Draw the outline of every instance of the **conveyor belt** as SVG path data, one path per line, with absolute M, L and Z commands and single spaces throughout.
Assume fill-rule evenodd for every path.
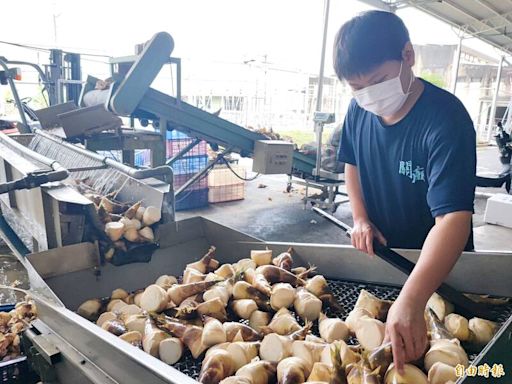
M 397 287 L 382 285 L 378 285 L 356 282 L 329 280 L 328 282 L 331 289 L 338 302 L 342 305 L 343 309 L 338 311 L 327 310 L 326 313 L 329 317 L 338 317 L 344 320 L 348 315 L 354 306 L 361 290 L 364 289 L 382 299 L 395 300 L 401 290 Z M 173 365 L 176 369 L 189 376 L 197 380 L 201 369 L 202 357 L 196 360 L 191 356 L 190 352 L 187 351 L 179 362 Z M 499 307 L 499 319 L 500 323 L 504 323 L 512 314 L 512 303 Z M 470 362 L 476 358 L 477 353 L 471 354 L 468 352 Z M 347 343 L 350 344 L 356 344 L 356 338 L 350 338 Z M 312 331 L 315 335 L 319 335 L 316 323 Z M 241 321 L 247 323 L 246 319 Z

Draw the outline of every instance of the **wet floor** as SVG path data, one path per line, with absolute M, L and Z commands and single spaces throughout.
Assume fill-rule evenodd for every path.
M 29 286 L 27 274 L 23 266 L 5 245 L 0 247 L 0 285 L 5 286 L 10 286 L 14 285 L 20 288 L 27 289 Z M 22 293 L 7 289 L 0 288 L 0 306 L 5 305 L 12 304 L 18 301 L 24 297 Z

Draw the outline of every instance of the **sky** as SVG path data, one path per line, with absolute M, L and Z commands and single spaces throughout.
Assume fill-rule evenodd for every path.
M 44 48 L 60 48 L 66 51 L 111 56 L 133 55 L 135 44 L 147 41 L 155 32 L 166 31 L 173 36 L 175 47 L 172 56 L 182 58 L 182 91 L 183 95 L 200 93 L 209 87 L 231 89 L 230 84 L 251 83 L 262 68 L 281 71 L 315 74 L 319 72 L 323 26 L 324 0 L 123 0 L 17 0 L 16 9 L 25 12 L 13 12 L 0 23 L 0 41 L 9 42 Z M 409 28 L 411 40 L 414 44 L 458 44 L 458 37 L 453 28 L 417 10 L 410 8 L 397 13 Z M 356 14 L 373 8 L 357 0 L 331 0 L 325 59 L 325 75 L 334 75 L 332 64 L 332 48 L 334 37 L 340 26 Z M 44 64 L 48 63 L 48 51 L 15 47 L 0 42 L 0 55 L 13 60 L 24 60 Z M 82 56 L 82 74 L 105 78 L 111 76 L 107 56 Z M 500 54 L 496 49 L 473 38 L 464 43 L 498 59 Z M 18 89 L 22 97 L 28 96 L 40 98 L 40 91 L 36 86 L 19 84 Z M 152 85 L 158 89 L 168 91 L 172 75 L 158 76 L 162 86 Z M 10 97 L 6 86 L 0 89 L 0 99 Z M 24 81 L 35 81 L 36 75 L 24 73 Z M 7 105 L 0 102 L 0 114 L 5 113 Z M 248 60 L 251 64 L 243 66 Z
M 68 0 L 17 0 L 16 9 L 28 11 L 15 13 L 4 19 L 0 25 L 0 40 L 44 47 L 60 47 L 67 50 L 119 56 L 133 54 L 134 44 L 148 39 L 157 31 L 168 31 L 175 40 L 174 56 L 205 63 L 212 61 L 232 63 L 253 59 L 263 60 L 265 54 L 268 61 L 278 66 L 310 72 L 317 72 L 319 68 L 323 17 L 323 0 L 146 0 L 142 1 L 126 0 L 92 0 L 88 1 Z M 409 27 L 412 42 L 418 44 L 457 44 L 457 38 L 452 28 L 414 9 L 407 9 L 399 13 Z M 326 71 L 333 71 L 330 62 L 330 49 L 335 34 L 341 24 L 357 13 L 372 8 L 356 0 L 331 0 L 331 5 L 327 49 Z M 0 55 L 15 58 L 22 56 L 36 57 L 36 53 L 0 44 Z M 39 59 L 42 63 L 46 61 L 47 53 L 41 51 Z M 482 44 L 487 53 L 495 54 L 495 50 Z M 105 60 L 91 57 L 91 60 Z

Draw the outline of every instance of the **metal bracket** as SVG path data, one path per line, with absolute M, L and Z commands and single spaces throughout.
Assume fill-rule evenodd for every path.
M 42 382 L 46 384 L 58 383 L 54 365 L 61 360 L 61 356 L 60 352 L 55 345 L 50 342 L 42 335 L 38 335 L 28 328 L 23 334 L 21 340 L 24 350 L 27 355 L 29 365 L 40 377 Z

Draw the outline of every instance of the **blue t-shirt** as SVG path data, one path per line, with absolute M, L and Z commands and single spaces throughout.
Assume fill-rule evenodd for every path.
M 473 211 L 474 196 L 476 180 L 476 138 L 472 120 L 463 105 L 454 95 L 421 79 L 426 87 L 409 113 L 398 123 L 387 126 L 382 123 L 379 117 L 361 108 L 352 100 L 345 118 L 338 157 L 340 161 L 354 165 L 358 170 L 364 202 L 369 218 L 383 234 L 391 247 L 420 249 L 435 221 L 435 217 L 455 211 Z M 473 249 L 472 232 L 465 249 Z

